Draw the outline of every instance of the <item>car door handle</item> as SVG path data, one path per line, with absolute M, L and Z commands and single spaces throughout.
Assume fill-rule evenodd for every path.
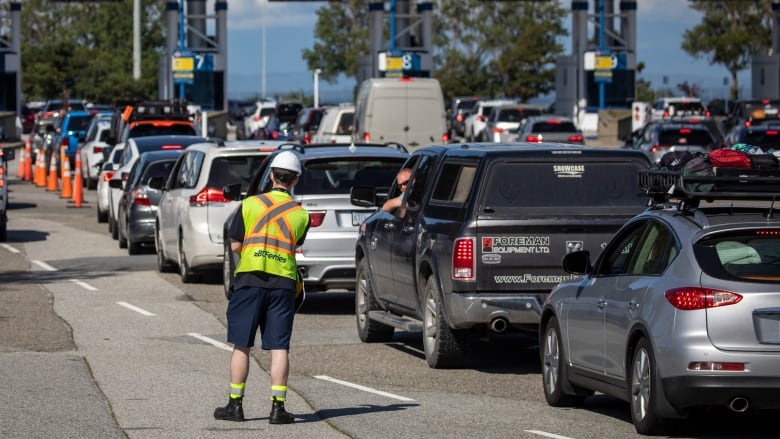
M 597 308 L 602 309 L 606 307 L 607 303 L 607 301 L 602 299 L 603 300 L 598 300 L 596 303 Z
M 639 309 L 640 306 L 638 302 L 634 301 L 629 301 L 628 305 L 628 309 L 631 311 L 635 311 Z
M 384 225 L 384 229 L 387 230 L 394 230 L 395 228 L 395 227 L 394 223 L 385 223 Z

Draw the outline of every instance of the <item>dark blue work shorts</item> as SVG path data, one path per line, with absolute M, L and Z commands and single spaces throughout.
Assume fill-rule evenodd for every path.
M 262 350 L 289 350 L 295 310 L 294 297 L 294 291 L 286 289 L 273 289 L 253 287 L 242 287 L 235 290 L 229 301 L 226 314 L 228 323 L 227 342 L 242 347 L 254 347 L 257 328 L 261 330 Z

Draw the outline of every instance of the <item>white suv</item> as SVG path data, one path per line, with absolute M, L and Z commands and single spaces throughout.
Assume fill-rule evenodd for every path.
M 262 137 L 260 131 L 265 128 L 270 118 L 276 112 L 276 101 L 256 101 L 254 110 L 251 114 L 245 117 L 243 122 L 244 130 L 244 138 L 248 139 Z
M 223 261 L 223 227 L 225 220 L 239 203 L 223 197 L 223 186 L 240 183 L 240 191 L 246 192 L 254 171 L 258 169 L 268 154 L 277 149 L 281 141 L 255 140 L 245 140 L 220 144 L 208 142 L 195 144 L 187 148 L 177 160 L 166 182 L 150 180 L 149 187 L 163 190 L 158 207 L 155 225 L 155 242 L 158 270 L 162 272 L 171 271 L 177 266 L 183 283 L 196 282 L 203 272 L 221 272 Z
M 503 99 L 494 99 L 490 100 L 479 101 L 475 104 L 472 112 L 465 121 L 464 127 L 466 140 L 470 142 L 480 141 L 483 137 L 483 132 L 491 112 L 494 107 L 508 105 L 517 104 L 517 100 Z
M 326 108 L 317 129 L 311 140 L 311 143 L 347 143 L 351 141 L 351 135 L 354 128 L 354 118 L 355 106 L 352 104 L 341 104 L 337 106 Z

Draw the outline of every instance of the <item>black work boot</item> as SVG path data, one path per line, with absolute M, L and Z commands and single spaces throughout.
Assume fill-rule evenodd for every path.
M 279 401 L 273 398 L 272 407 L 269 419 L 269 424 L 290 424 L 295 422 L 294 417 L 285 410 L 283 401 Z
M 226 420 L 239 422 L 244 421 L 244 414 L 242 404 L 242 398 L 231 398 L 226 406 L 216 408 L 214 412 L 214 418 L 221 420 Z

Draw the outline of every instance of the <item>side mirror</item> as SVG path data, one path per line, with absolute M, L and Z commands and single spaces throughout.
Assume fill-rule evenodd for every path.
M 239 201 L 241 198 L 241 185 L 242 184 L 238 183 L 227 185 L 223 187 L 223 198 L 233 201 Z
M 378 207 L 376 189 L 371 186 L 353 186 L 350 190 L 350 200 L 351 204 L 361 207 Z
M 564 256 L 562 262 L 562 267 L 564 271 L 568 273 L 581 275 L 590 274 L 592 271 L 592 267 L 590 263 L 590 256 L 589 251 L 584 250 L 582 251 L 575 251 Z

